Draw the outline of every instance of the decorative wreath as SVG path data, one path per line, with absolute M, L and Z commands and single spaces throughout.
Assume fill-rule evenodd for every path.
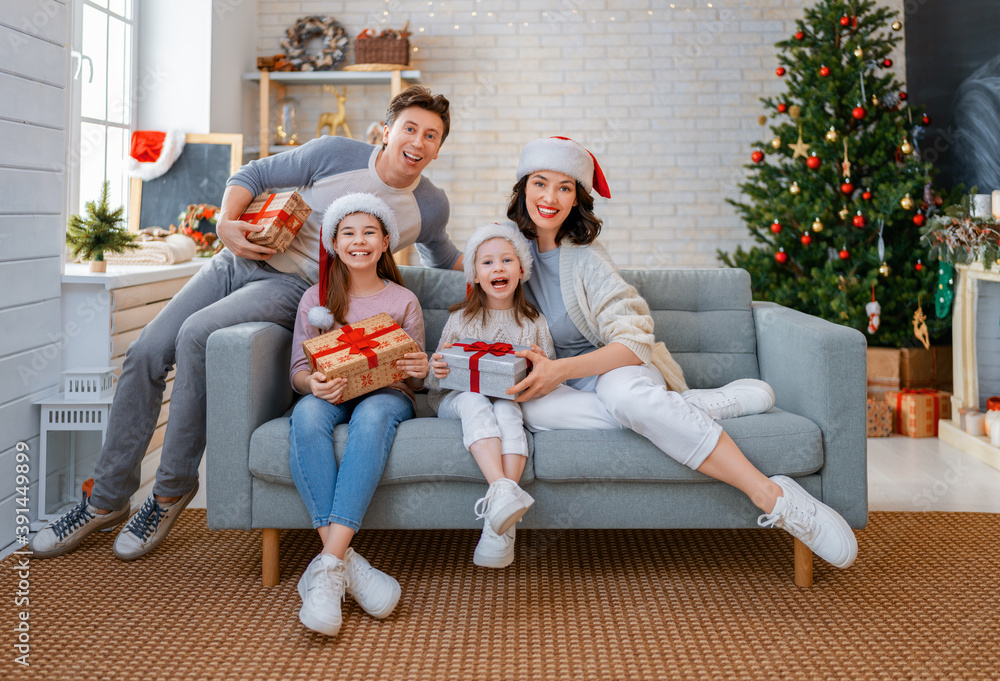
M 289 62 L 295 70 L 305 71 L 320 70 L 318 71 L 332 70 L 344 61 L 348 47 L 349 38 L 343 26 L 329 16 L 308 16 L 299 19 L 294 26 L 286 29 L 286 36 L 280 43 L 287 56 Z M 307 53 L 304 46 L 313 38 L 322 38 L 323 47 L 319 54 L 311 55 Z
M 210 256 L 221 250 L 222 244 L 215 234 L 211 233 L 206 234 L 198 229 L 202 220 L 206 220 L 215 226 L 218 221 L 218 207 L 208 204 L 191 204 L 178 216 L 179 222 L 178 231 L 194 240 L 199 256 Z

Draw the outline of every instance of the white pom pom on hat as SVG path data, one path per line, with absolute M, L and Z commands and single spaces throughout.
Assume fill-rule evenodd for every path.
M 517 169 L 517 181 L 535 171 L 550 170 L 562 173 L 576 179 L 589 194 L 595 191 L 604 198 L 611 198 L 610 189 L 595 156 L 579 143 L 569 138 L 556 136 L 534 140 L 524 146 Z
M 524 273 L 520 281 L 526 281 L 530 278 L 533 262 L 529 242 L 512 221 L 504 221 L 503 222 L 484 225 L 476 229 L 466 244 L 463 259 L 464 268 L 467 283 L 474 283 L 476 268 L 476 254 L 479 247 L 485 242 L 494 238 L 503 238 L 512 244 Z

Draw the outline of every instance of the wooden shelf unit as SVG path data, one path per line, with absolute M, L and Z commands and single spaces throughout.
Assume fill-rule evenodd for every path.
M 244 74 L 244 81 L 259 81 L 259 159 L 270 155 L 270 92 L 273 84 L 278 100 L 285 96 L 285 88 L 290 85 L 385 85 L 389 87 L 391 98 L 403 91 L 404 82 L 408 85 L 419 81 L 421 74 L 420 70 L 406 69 L 387 71 L 317 71 L 303 72 L 259 71 Z

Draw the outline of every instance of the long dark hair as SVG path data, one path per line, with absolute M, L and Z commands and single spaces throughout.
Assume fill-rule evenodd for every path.
M 328 268 L 327 291 L 327 298 L 325 304 L 338 324 L 346 325 L 346 314 L 350 305 L 349 291 L 350 287 L 350 271 L 340 258 L 333 253 L 330 253 L 330 263 Z M 376 271 L 379 278 L 389 280 L 399 285 L 404 286 L 401 274 L 388 247 L 381 255 L 376 266 Z M 385 227 L 376 216 L 372 216 L 378 224 L 383 238 L 388 234 Z M 335 230 L 333 237 L 334 242 L 338 234 Z
M 578 245 L 588 245 L 594 242 L 601 230 L 602 222 L 593 211 L 594 200 L 580 183 L 576 180 L 576 191 L 577 205 L 573 207 L 557 233 L 556 240 L 557 246 L 566 237 L 572 243 Z M 537 236 L 535 226 L 530 217 L 526 203 L 526 185 L 532 173 L 529 173 L 514 185 L 506 216 L 515 223 L 526 238 L 534 240 Z

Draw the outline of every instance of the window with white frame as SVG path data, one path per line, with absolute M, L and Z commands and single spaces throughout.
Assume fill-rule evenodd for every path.
M 128 205 L 128 180 L 124 171 L 124 162 L 129 149 L 129 132 L 134 119 L 135 61 L 135 0 L 73 0 L 74 34 L 72 57 L 73 94 L 71 114 L 71 148 L 68 180 L 70 213 L 83 212 L 85 202 L 98 199 L 104 179 L 110 181 L 110 202 L 111 206 Z

